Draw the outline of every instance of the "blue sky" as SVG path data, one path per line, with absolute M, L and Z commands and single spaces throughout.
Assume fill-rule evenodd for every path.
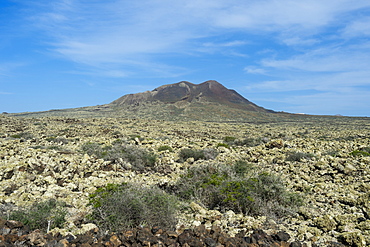
M 109 103 L 123 95 L 151 90 L 159 86 L 185 80 L 197 84 L 209 80 L 217 80 L 228 88 L 234 89 L 251 101 L 265 108 L 296 113 L 360 116 L 370 116 L 370 0 L 215 0 L 142 0 L 138 1 L 118 0 L 40 0 L 34 1 L 12 0 L 1 0 L 0 5 L 0 112 L 13 112 L 36 111 L 98 105 Z

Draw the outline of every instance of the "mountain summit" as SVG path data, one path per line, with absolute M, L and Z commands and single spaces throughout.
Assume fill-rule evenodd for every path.
M 194 103 L 202 104 L 203 103 L 211 103 L 223 105 L 228 107 L 260 112 L 272 112 L 256 105 L 243 97 L 234 90 L 228 89 L 218 82 L 213 80 L 209 80 L 200 84 L 195 84 L 185 81 L 161 86 L 151 91 L 147 91 L 142 93 L 124 95 L 111 103 L 111 105 L 124 107 L 125 106 L 139 106 L 146 103 L 153 102 L 161 102 L 166 104 L 187 105 Z

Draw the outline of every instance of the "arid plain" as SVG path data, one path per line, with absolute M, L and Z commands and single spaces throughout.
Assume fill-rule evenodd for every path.
M 273 233 L 282 230 L 290 234 L 292 239 L 324 247 L 327 241 L 336 241 L 351 246 L 368 246 L 370 242 L 370 153 L 370 120 L 365 118 L 329 117 L 310 117 L 265 123 L 140 120 L 119 118 L 75 118 L 57 117 L 29 118 L 13 117 L 2 114 L 0 118 L 0 197 L 2 218 L 6 218 L 13 210 L 29 206 L 33 203 L 53 198 L 66 203 L 68 211 L 63 227 L 51 231 L 81 233 L 95 226 L 84 219 L 91 211 L 88 195 L 108 184 L 119 184 L 125 182 L 134 182 L 143 186 L 156 186 L 163 188 L 175 183 L 188 168 L 202 165 L 231 164 L 241 160 L 251 164 L 259 170 L 280 176 L 289 191 L 297 193 L 303 201 L 302 205 L 286 217 L 252 216 L 231 211 L 209 210 L 198 201 L 184 202 L 177 214 L 178 220 L 177 226 L 181 228 L 204 224 L 209 228 L 216 224 L 232 235 L 244 230 L 262 229 L 269 233 Z M 118 141 L 153 153 L 157 157 L 155 162 L 151 167 L 138 170 L 127 162 L 112 162 L 83 152 L 83 147 L 87 142 L 108 146 Z M 214 157 L 207 159 L 180 159 L 179 155 L 182 149 L 213 150 Z

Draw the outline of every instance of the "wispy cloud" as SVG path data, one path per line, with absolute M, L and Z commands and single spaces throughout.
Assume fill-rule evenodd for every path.
M 304 39 L 295 36 L 313 30 L 317 30 L 333 23 L 341 14 L 370 4 L 361 1 L 351 4 L 347 1 L 311 1 L 307 3 L 288 0 L 276 1 L 235 1 L 217 0 L 211 2 L 190 0 L 185 2 L 148 0 L 138 3 L 134 2 L 118 1 L 83 3 L 79 1 L 65 1 L 57 3 L 52 2 L 46 6 L 45 13 L 36 18 L 37 24 L 42 27 L 54 38 L 53 46 L 55 51 L 73 61 L 86 64 L 115 63 L 129 63 L 143 56 L 160 53 L 187 52 L 198 49 L 197 39 L 217 35 L 227 29 L 242 32 L 278 32 L 284 35 L 284 42 L 288 45 L 300 43 L 315 44 L 318 40 L 310 38 Z M 248 40 L 234 40 L 218 44 L 225 47 L 244 45 Z M 286 30 L 296 35 L 290 37 L 286 34 Z M 204 45 L 212 46 L 218 43 L 209 42 Z
M 362 37 L 366 37 L 370 36 L 370 17 L 366 16 L 368 17 L 363 17 L 359 19 L 354 20 L 347 25 L 343 30 L 342 34 L 345 38 Z
M 14 94 L 9 92 L 4 92 L 0 91 L 0 94 L 3 95 L 9 95 Z
M 244 68 L 244 70 L 246 73 L 253 74 L 266 74 L 266 70 L 262 68 L 260 68 L 253 66 L 248 66 Z
M 266 59 L 262 61 L 262 66 L 270 67 L 278 69 L 295 70 L 318 72 L 339 72 L 357 70 L 366 70 L 370 64 L 370 54 L 366 54 L 361 51 L 342 51 L 339 47 L 339 49 L 335 51 L 321 50 L 323 49 L 308 52 L 304 54 L 294 56 L 288 59 Z
M 327 92 L 307 95 L 301 96 L 291 96 L 284 99 L 287 104 L 292 105 L 286 109 L 292 111 L 290 112 L 313 114 L 311 113 L 322 114 L 327 114 L 331 115 L 336 114 L 342 114 L 345 112 L 351 112 L 351 116 L 366 116 L 361 109 L 370 103 L 369 95 L 369 91 L 362 91 L 358 90 L 349 94 L 348 92 L 343 93 Z
M 7 77 L 11 75 L 14 70 L 21 67 L 26 66 L 26 63 L 24 62 L 12 62 L 6 61 L 2 62 L 0 58 L 0 76 L 3 76 Z
M 221 43 L 217 43 L 209 42 L 203 44 L 203 46 L 208 47 L 231 47 L 245 45 L 248 43 L 245 41 L 237 40 L 235 40 L 233 41 Z

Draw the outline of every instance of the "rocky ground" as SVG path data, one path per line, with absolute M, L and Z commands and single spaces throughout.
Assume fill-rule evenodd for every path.
M 109 183 L 136 182 L 148 186 L 164 187 L 174 183 L 188 167 L 206 163 L 231 163 L 237 160 L 244 160 L 254 164 L 260 168 L 282 176 L 290 190 L 300 193 L 305 202 L 293 216 L 282 219 L 272 219 L 262 215 L 257 217 L 235 213 L 233 211 L 221 212 L 204 208 L 196 202 L 191 203 L 179 213 L 178 231 L 201 226 L 208 230 L 217 227 L 230 236 L 250 236 L 257 228 L 272 236 L 282 232 L 289 234 L 289 243 L 297 241 L 310 246 L 327 246 L 331 243 L 337 242 L 349 246 L 370 246 L 370 157 L 366 148 L 370 146 L 370 123 L 369 119 L 332 118 L 324 118 L 320 120 L 297 122 L 255 123 L 179 122 L 109 118 L 94 119 L 90 118 L 18 118 L 0 115 L 0 200 L 2 217 L 6 220 L 12 210 L 30 205 L 35 202 L 55 198 L 68 204 L 67 223 L 61 228 L 53 228 L 48 234 L 76 235 L 96 229 L 96 226 L 83 220 L 91 209 L 88 205 L 88 196 L 98 188 Z M 118 139 L 151 151 L 159 156 L 154 168 L 136 171 L 127 163 L 113 163 L 81 152 L 81 146 L 88 142 L 110 145 Z M 217 150 L 219 155 L 213 160 L 192 160 L 180 161 L 178 154 L 182 148 L 202 149 L 209 148 Z M 243 145 L 235 145 L 226 141 L 235 138 L 234 142 L 244 139 Z M 157 151 L 162 146 L 170 146 L 172 150 Z

